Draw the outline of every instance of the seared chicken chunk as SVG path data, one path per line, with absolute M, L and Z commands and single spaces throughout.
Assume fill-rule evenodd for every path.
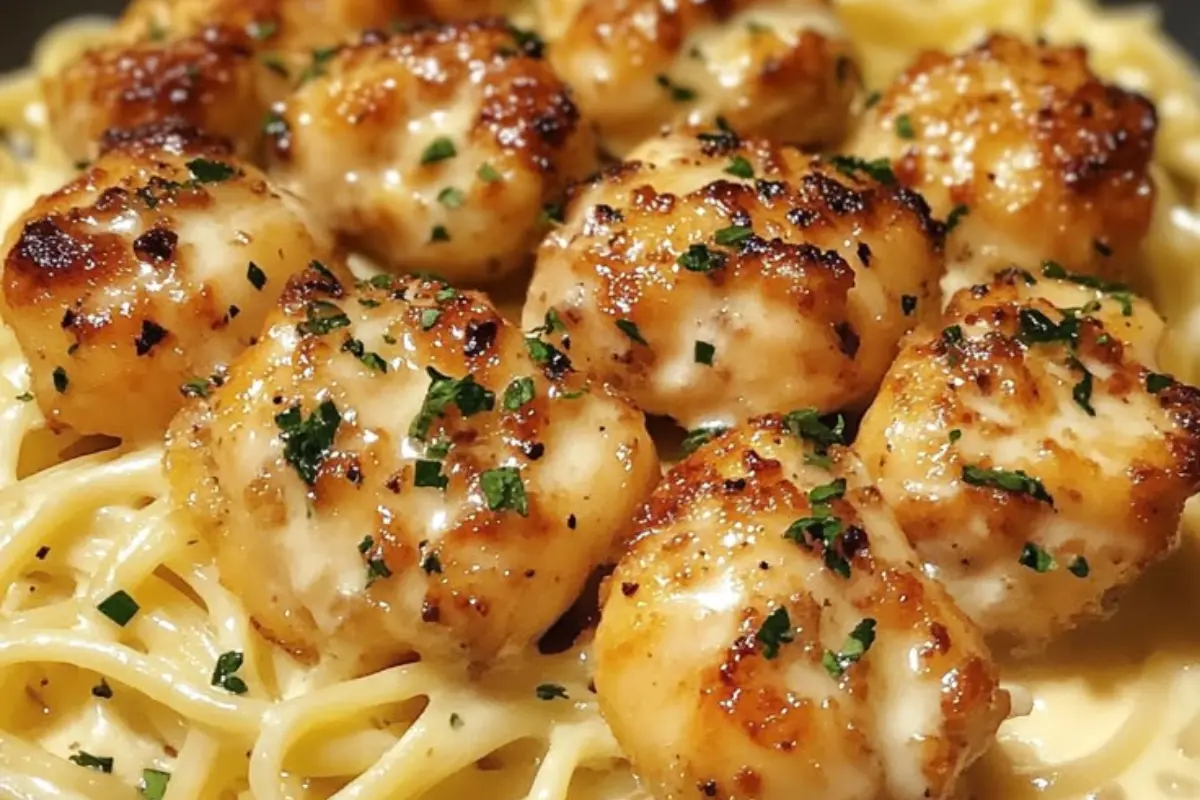
M 849 39 L 828 0 L 695 0 L 678 4 L 664 0 L 540 0 L 541 15 L 555 68 L 576 91 L 584 114 L 598 125 L 607 146 L 622 154 L 666 124 L 710 122 L 719 115 L 744 133 L 795 143 L 830 143 L 840 138 L 848 122 L 851 102 L 861 84 Z
M 221 580 L 242 599 L 260 631 L 303 657 L 361 658 L 365 669 L 416 651 L 426 658 L 464 657 L 478 663 L 529 645 L 568 608 L 658 477 L 657 457 L 640 412 L 572 370 L 567 357 L 542 339 L 527 337 L 503 319 L 481 294 L 461 292 L 433 280 L 378 278 L 354 288 L 311 269 L 294 280 L 261 340 L 234 365 L 224 386 L 174 424 L 168 455 L 169 480 L 217 548 Z
M 93 159 L 104 133 L 111 129 L 126 129 L 173 120 L 191 124 L 211 134 L 227 137 L 247 153 L 259 137 L 264 107 L 259 103 L 255 62 L 249 39 L 241 32 L 226 28 L 212 27 L 186 38 L 171 42 L 157 41 L 108 45 L 85 52 L 81 57 L 42 82 L 50 123 L 49 127 L 65 151 L 75 160 Z
M 940 230 L 918 195 L 873 180 L 853 158 L 814 159 L 793 148 L 738 138 L 727 129 L 668 135 L 645 143 L 627 162 L 576 191 L 566 223 L 551 233 L 541 248 L 524 312 L 525 327 L 540 325 L 549 313 L 569 340 L 571 358 L 617 383 L 647 412 L 670 415 L 689 427 L 732 423 L 760 413 L 803 406 L 830 410 L 867 402 L 895 354 L 897 342 L 923 312 L 936 313 L 942 260 Z
M 1104 83 L 1088 67 L 1086 50 L 1025 43 L 1004 35 L 995 35 L 976 48 L 957 55 L 927 51 L 883 95 L 866 116 L 848 151 L 869 159 L 890 159 L 898 180 L 923 194 L 937 215 L 955 221 L 946 246 L 952 289 L 988 280 L 995 269 L 1013 264 L 1035 264 L 1048 258 L 1073 271 L 1116 278 L 1128 266 L 1150 224 L 1155 192 L 1148 170 L 1156 131 L 1156 109 L 1144 97 Z
M 827 446 L 838 434 L 810 411 L 756 419 L 704 446 L 670 472 L 636 519 L 636 537 L 611 578 L 594 647 L 599 705 L 623 750 L 655 799 L 666 800 L 718 797 L 733 800 L 948 798 L 960 773 L 987 747 L 1010 705 L 979 632 L 936 582 L 924 576 L 895 519 L 852 450 Z
M 1088 278 L 1056 279 L 1010 270 L 989 285 L 961 291 L 951 301 L 942 328 L 924 327 L 911 335 L 862 424 L 856 446 L 929 572 L 944 584 L 963 609 L 997 642 L 1026 651 L 1084 618 L 1110 611 L 1115 593 L 1176 546 L 1182 503 L 1200 488 L 1200 392 L 1155 372 L 1147 356 L 1162 324 L 1147 303 L 1121 291 L 1104 291 L 1071 283 Z M 1044 269 L 1051 277 L 1065 272 L 1053 263 Z
M 226 145 L 187 133 L 161 131 L 146 139 L 117 144 L 74 181 L 42 199 L 11 227 L 3 246 L 3 311 L 30 363 L 34 393 L 52 424 L 69 426 L 81 433 L 102 433 L 133 440 L 158 438 L 183 400 L 181 393 L 203 391 L 206 383 L 255 338 L 290 273 L 329 253 L 309 232 L 293 199 L 277 192 L 257 169 L 234 158 Z
M 283 180 L 307 198 L 320 215 L 352 243 L 385 264 L 402 269 L 430 271 L 453 278 L 476 281 L 494 278 L 521 264 L 545 228 L 542 208 L 561 194 L 568 181 L 592 171 L 596 153 L 588 127 L 582 123 L 566 88 L 540 56 L 540 47 L 498 20 L 418 29 L 386 38 L 372 34 L 325 63 L 322 75 L 300 87 L 276 128 L 274 167 Z

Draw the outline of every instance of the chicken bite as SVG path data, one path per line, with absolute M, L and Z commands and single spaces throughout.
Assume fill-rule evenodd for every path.
M 839 140 L 848 124 L 851 102 L 862 84 L 850 40 L 829 0 L 698 0 L 682 3 L 647 0 L 541 0 L 540 13 L 555 68 L 576 91 L 581 109 L 599 127 L 606 145 L 620 155 L 667 124 L 712 122 L 719 115 L 744 133 L 791 143 L 826 144 Z
M 275 128 L 273 170 L 353 245 L 393 268 L 435 272 L 453 279 L 480 281 L 495 279 L 523 263 L 545 228 L 544 207 L 561 195 L 569 180 L 588 174 L 597 163 L 590 129 L 581 121 L 567 89 L 541 57 L 540 45 L 499 20 L 426 27 L 391 36 L 369 35 L 359 44 L 343 49 L 323 66 L 323 74 L 303 85 L 289 101 Z
M 1119 590 L 1176 546 L 1183 502 L 1200 488 L 1200 392 L 1156 372 L 1151 358 L 1162 324 L 1148 304 L 1126 292 L 1047 264 L 1041 276 L 1010 269 L 992 283 L 960 291 L 950 303 L 941 327 L 924 326 L 911 334 L 860 428 L 856 446 L 927 569 L 996 643 L 1026 652 L 1084 619 L 1110 612 Z
M 328 258 L 328 246 L 310 232 L 294 199 L 277 192 L 258 170 L 232 156 L 227 145 L 191 131 L 158 129 L 115 144 L 84 173 L 58 191 L 43 197 L 11 227 L 3 244 L 3 312 L 29 362 L 34 393 L 51 424 L 138 441 L 159 438 L 186 393 L 199 391 L 254 339 L 289 275 L 312 260 Z
M 210 27 L 177 41 L 145 41 L 133 44 L 109 44 L 88 51 L 42 82 L 51 132 L 72 159 L 87 160 L 96 157 L 103 135 L 111 129 L 128 129 L 171 121 L 185 123 L 237 143 L 242 154 L 250 153 L 260 137 L 264 108 L 259 100 L 255 62 L 250 40 L 242 32 L 228 28 Z
M 794 148 L 741 138 L 725 128 L 669 134 L 646 143 L 625 163 L 575 191 L 565 224 L 552 232 L 542 245 L 524 311 L 524 325 L 531 328 L 552 315 L 575 361 L 612 380 L 649 413 L 669 415 L 688 427 L 731 424 L 753 415 L 808 405 L 827 411 L 867 402 L 895 354 L 898 341 L 923 313 L 936 313 L 942 260 L 940 228 L 919 196 L 874 179 L 854 158 L 810 158 Z
M 980 634 L 936 581 L 927 578 L 884 501 L 851 450 L 831 445 L 840 433 L 810 410 L 752 420 L 702 447 L 670 472 L 636 518 L 636 535 L 611 578 L 594 647 L 595 683 L 602 712 L 650 794 L 659 800 L 717 797 L 732 800 L 873 800 L 884 797 L 906 800 L 949 797 L 960 774 L 986 749 L 1010 705 Z
M 885 91 L 867 114 L 847 150 L 867 159 L 888 159 L 900 182 L 921 192 L 939 218 L 947 218 L 953 226 L 947 241 L 948 291 L 989 280 L 994 270 L 1013 264 L 1035 264 L 1048 258 L 1070 270 L 1117 279 L 1129 268 L 1150 223 L 1156 191 L 1148 171 L 1157 127 L 1154 105 L 1142 96 L 1103 82 L 1088 67 L 1086 50 L 1028 43 L 998 33 L 973 49 L 954 55 L 927 51 Z
M 502 318 L 481 293 L 460 292 L 435 280 L 380 277 L 353 287 L 312 269 L 294 280 L 259 342 L 232 367 L 226 384 L 175 422 L 167 455 L 171 485 L 215 546 L 222 581 L 241 598 L 257 627 L 274 641 L 305 659 L 337 658 L 369 669 L 416 651 L 424 658 L 462 658 L 479 663 L 526 648 L 569 607 L 659 475 L 655 447 L 637 410 L 572 369 L 568 357 L 537 336 L 526 336 Z

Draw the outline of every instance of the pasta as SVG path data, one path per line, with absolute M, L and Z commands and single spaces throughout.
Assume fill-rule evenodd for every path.
M 269 643 L 219 579 L 212 550 L 168 503 L 161 446 L 114 449 L 113 440 L 52 431 L 30 398 L 26 364 L 9 328 L 0 328 L 0 587 L 8 587 L 0 600 L 0 798 L 340 800 L 491 798 L 499 800 L 618 800 L 643 796 L 592 695 L 587 645 L 552 655 L 535 654 L 483 677 L 452 673 L 415 660 L 356 678 L 327 665 L 303 665 Z M 1200 626 L 1200 603 L 1190 578 L 1200 566 L 1200 546 L 1188 542 L 1181 555 L 1136 588 L 1114 621 L 1074 632 L 1038 661 L 1012 668 L 1005 680 L 1032 697 L 1028 714 L 1004 723 L 996 746 L 969 772 L 964 798 L 1200 797 L 1200 657 L 1183 632 Z M 996 29 L 1058 42 L 1084 41 L 1099 73 L 1153 97 L 1161 114 L 1155 172 L 1161 194 L 1143 254 L 1145 289 L 1169 323 L 1163 365 L 1186 379 L 1200 378 L 1200 285 L 1192 266 L 1200 260 L 1200 75 L 1186 55 L 1161 32 L 1153 9 L 1102 10 L 1088 0 L 837 0 L 861 57 L 867 89 L 882 85 L 924 47 L 956 48 Z M 104 35 L 108 23 L 87 18 L 59 27 L 38 43 L 31 68 L 0 81 L 0 228 L 5 228 L 39 196 L 72 178 L 75 168 L 50 140 L 37 77 L 50 73 Z M 132 598 L 140 612 L 122 628 L 99 610 L 115 598 Z M 237 654 L 235 673 L 249 691 L 235 695 L 214 684 L 228 654 Z

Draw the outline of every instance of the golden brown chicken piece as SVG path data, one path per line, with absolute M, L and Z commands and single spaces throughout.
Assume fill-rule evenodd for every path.
M 830 410 L 867 403 L 896 352 L 898 339 L 926 312 L 936 313 L 942 261 L 940 231 L 918 194 L 885 184 L 890 177 L 848 158 L 814 159 L 792 148 L 738 137 L 726 129 L 670 134 L 644 143 L 627 162 L 575 191 L 565 224 L 552 232 L 542 246 L 524 312 L 525 327 L 534 327 L 553 311 L 570 343 L 571 358 L 620 385 L 647 412 L 672 416 L 688 427 L 734 423 L 753 415 L 803 406 Z
M 911 335 L 862 424 L 856 446 L 929 572 L 943 583 L 966 613 L 997 641 L 1026 651 L 1083 619 L 1111 610 L 1116 592 L 1176 546 L 1182 503 L 1200 488 L 1200 392 L 1156 372 L 1147 357 L 1163 325 L 1147 303 L 1113 287 L 1092 288 L 1072 281 L 1096 284 L 1049 264 L 1044 270 L 1056 279 L 1015 271 L 1003 272 L 992 284 L 961 291 L 951 300 L 942 328 L 922 327 Z
M 797 144 L 832 143 L 841 137 L 848 122 L 851 101 L 862 85 L 850 42 L 829 0 L 694 0 L 678 3 L 661 0 L 540 0 L 540 14 L 556 70 L 575 89 L 583 113 L 598 126 L 608 147 L 620 155 L 667 123 L 707 123 L 722 115 L 732 126 L 745 133 Z
M 241 598 L 258 627 L 282 645 L 305 657 L 363 658 L 364 669 L 417 650 L 425 658 L 465 657 L 478 663 L 528 646 L 566 610 L 659 476 L 655 449 L 640 412 L 572 370 L 568 358 L 541 338 L 528 337 L 502 319 L 482 294 L 458 291 L 434 280 L 377 278 L 353 288 L 312 270 L 296 278 L 260 340 L 235 363 L 224 386 L 174 423 L 168 458 L 170 481 L 216 546 L 222 581 Z
M 289 275 L 314 259 L 326 259 L 329 250 L 309 232 L 293 199 L 277 192 L 257 169 L 233 157 L 226 145 L 191 133 L 158 131 L 148 138 L 118 143 L 73 182 L 40 200 L 10 228 L 3 246 L 3 312 L 30 363 L 34 393 L 51 423 L 140 441 L 159 438 L 185 394 L 206 390 L 207 382 L 255 338 Z
M 372 35 L 326 62 L 322 75 L 300 87 L 275 127 L 274 168 L 278 175 L 311 203 L 319 215 L 355 245 L 385 264 L 402 269 L 429 271 L 470 282 L 493 279 L 522 264 L 546 226 L 542 209 L 561 195 L 568 181 L 590 172 L 596 163 L 591 131 L 581 121 L 567 89 L 541 57 L 540 46 L 498 20 L 428 27 L 388 37 Z
M 256 78 L 258 68 L 248 36 L 229 28 L 210 27 L 192 36 L 171 42 L 159 41 L 107 45 L 91 50 L 42 82 L 51 129 L 61 146 L 75 160 L 93 159 L 106 130 L 127 129 L 170 121 L 182 122 L 238 143 L 241 153 L 249 153 L 259 137 L 265 107 L 260 103 Z
M 922 192 L 937 216 L 954 222 L 946 246 L 952 289 L 989 279 L 994 270 L 1012 264 L 1036 264 L 1047 258 L 1077 272 L 1114 277 L 1127 268 L 1149 226 L 1155 192 L 1148 170 L 1156 131 L 1156 110 L 1146 98 L 1102 82 L 1088 67 L 1086 50 L 1028 43 L 996 34 L 979 46 L 956 56 L 927 51 L 885 92 L 867 115 L 847 150 L 868 159 L 889 158 L 899 181 Z
M 671 471 L 636 519 L 636 537 L 610 580 L 594 647 L 595 683 L 602 712 L 646 787 L 657 800 L 792 800 L 799 797 L 846 800 L 947 798 L 961 772 L 986 749 L 1010 705 L 981 636 L 937 582 L 926 577 L 891 513 L 852 450 L 830 444 L 838 434 L 810 411 L 758 419 L 714 439 Z

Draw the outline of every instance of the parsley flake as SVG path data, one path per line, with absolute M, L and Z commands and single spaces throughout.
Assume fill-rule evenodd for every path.
M 80 750 L 77 754 L 70 756 L 68 760 L 80 766 L 108 774 L 113 773 L 114 758 L 107 756 L 97 756 L 82 750 Z
M 724 426 L 712 426 L 708 427 L 699 428 L 688 431 L 681 444 L 682 451 L 685 455 L 689 455 L 701 447 L 727 431 L 729 429 Z
M 440 204 L 449 209 L 455 209 L 459 208 L 465 203 L 466 197 L 465 193 L 460 189 L 453 187 L 446 187 L 440 191 L 437 196 L 437 200 Z
M 1075 556 L 1068 567 L 1068 571 L 1079 578 L 1086 578 L 1090 573 L 1090 565 L 1084 556 Z
M 469 375 L 462 379 L 453 379 L 430 367 L 425 369 L 431 380 L 420 410 L 411 423 L 408 431 L 410 436 L 421 441 L 427 437 L 430 426 L 434 418 L 443 416 L 449 405 L 456 405 L 465 418 L 486 410 L 490 412 L 494 407 L 495 397 L 493 393 L 474 381 L 473 376 Z
M 840 652 L 826 651 L 822 660 L 822 664 L 830 675 L 836 679 L 842 677 L 851 665 L 858 662 L 870 649 L 876 640 L 876 619 L 866 618 L 859 622 L 850 634 Z
M 162 800 L 165 795 L 171 776 L 168 772 L 147 768 L 142 770 L 142 777 L 139 788 L 142 795 L 147 800 Z
M 65 393 L 69 385 L 69 378 L 64 368 L 58 365 L 54 370 L 52 374 L 53 383 L 55 390 L 59 393 Z
M 137 613 L 141 607 L 129 594 L 122 590 L 118 590 L 97 605 L 97 610 L 121 627 L 127 625 Z
M 415 462 L 414 471 L 414 486 L 420 488 L 429 488 L 444 489 L 448 486 L 449 478 L 441 473 L 442 465 L 440 461 L 420 459 Z
M 1040 574 L 1045 573 L 1055 568 L 1057 564 L 1051 555 L 1044 549 L 1035 543 L 1027 542 L 1023 547 L 1018 561 L 1021 565 L 1031 569 Z
M 248 263 L 247 274 L 247 279 L 255 289 L 261 291 L 267 282 L 267 277 L 264 271 L 252 261 Z
M 235 177 L 238 173 L 237 169 L 225 163 L 201 158 L 196 158 L 185 163 L 196 182 L 200 184 L 222 182 Z
M 969 207 L 963 204 L 959 204 L 954 207 L 946 218 L 945 225 L 945 229 L 947 233 L 955 229 L 959 224 L 963 218 L 969 214 Z
M 895 131 L 897 136 L 902 139 L 911 140 L 916 138 L 916 133 L 910 115 L 906 114 L 901 114 L 895 118 Z
M 658 74 L 655 79 L 657 84 L 668 91 L 672 101 L 679 103 L 689 102 L 696 99 L 697 94 L 694 89 L 674 83 L 666 74 Z
M 300 404 L 296 404 L 274 417 L 284 444 L 284 457 L 307 485 L 313 486 L 332 445 L 342 418 L 333 401 L 325 399 L 307 419 L 303 418 Z
M 534 398 L 535 392 L 535 386 L 533 380 L 528 377 L 518 377 L 509 383 L 504 392 L 502 400 L 502 405 L 506 410 L 515 411 L 519 409 Z
M 834 416 L 832 424 L 826 423 L 816 408 L 807 408 L 790 412 L 783 417 L 783 421 L 786 428 L 792 434 L 814 442 L 820 446 L 825 447 L 830 445 L 843 443 L 845 427 L 845 419 L 840 415 Z
M 1014 471 L 992 468 L 984 468 L 974 465 L 967 465 L 962 468 L 962 480 L 969 485 L 998 489 L 1016 494 L 1025 494 L 1038 501 L 1054 506 L 1053 499 L 1040 480 L 1030 476 L 1021 470 Z
M 477 172 L 477 176 L 486 183 L 492 183 L 501 181 L 503 177 L 500 172 L 495 169 L 491 164 L 486 162 L 479 167 Z
M 113 692 L 111 688 L 103 678 L 98 685 L 92 687 L 91 694 L 95 697 L 103 699 L 111 699 L 113 696 Z
M 781 606 L 777 608 L 766 617 L 755 635 L 756 642 L 761 645 L 763 657 L 767 660 L 772 660 L 778 657 L 782 645 L 794 641 L 794 634 L 787 609 Z
M 528 500 L 519 470 L 514 467 L 501 467 L 483 472 L 480 483 L 489 509 L 495 511 L 508 509 L 515 511 L 522 516 L 528 516 Z
M 447 137 L 438 137 L 425 147 L 421 155 L 419 164 L 426 165 L 440 162 L 454 157 L 458 154 L 453 141 Z
M 744 179 L 753 179 L 755 175 L 754 168 L 747 159 L 740 155 L 734 155 L 731 159 L 728 166 L 724 170 L 725 173 Z
M 234 694 L 243 694 L 247 692 L 248 688 L 244 680 L 235 674 L 242 666 L 244 662 L 244 654 L 239 651 L 227 651 L 218 657 L 211 679 L 211 685 L 222 688 Z
M 847 481 L 843 478 L 839 478 L 829 483 L 815 487 L 808 493 L 808 499 L 811 504 L 819 504 L 844 497 L 847 486 Z
M 732 225 L 716 231 L 714 239 L 718 245 L 727 246 L 735 245 L 741 243 L 749 237 L 753 235 L 753 231 L 750 226 Z
M 702 364 L 712 366 L 715 353 L 715 346 L 708 342 L 700 340 L 695 340 L 694 345 L 694 362 Z
M 1146 375 L 1145 384 L 1147 391 L 1152 394 L 1157 394 L 1172 386 L 1175 382 L 1171 375 L 1150 372 Z
M 1090 416 L 1096 416 L 1096 412 L 1091 403 L 1093 388 L 1093 376 L 1079 360 L 1073 357 L 1068 361 L 1071 367 L 1082 372 L 1082 377 L 1079 382 L 1074 385 L 1072 392 L 1073 400 Z
M 631 341 L 648 347 L 648 343 L 642 335 L 637 325 L 633 321 L 626 319 L 619 319 L 615 321 L 616 327 L 622 331 Z
M 912 295 L 902 295 L 901 300 L 901 308 L 904 316 L 911 316 L 917 308 L 918 298 Z
M 564 687 L 560 685 L 547 683 L 538 685 L 535 690 L 537 698 L 544 701 L 550 701 L 556 699 L 569 699 L 568 693 Z
M 321 336 L 350 325 L 350 320 L 340 307 L 333 303 L 321 300 L 309 302 L 306 308 L 306 320 L 297 325 L 297 329 L 300 334 Z
M 724 266 L 726 262 L 726 255 L 711 250 L 703 244 L 693 244 L 683 253 L 678 256 L 677 263 L 688 271 L 705 273 L 711 272 Z
M 828 157 L 828 161 L 832 167 L 848 177 L 855 178 L 861 173 L 885 185 L 892 185 L 897 182 L 888 159 L 883 158 L 868 160 L 852 156 L 836 155 Z
M 431 229 L 430 239 L 430 243 L 434 243 L 447 242 L 451 240 L 448 230 L 444 225 L 438 224 Z

